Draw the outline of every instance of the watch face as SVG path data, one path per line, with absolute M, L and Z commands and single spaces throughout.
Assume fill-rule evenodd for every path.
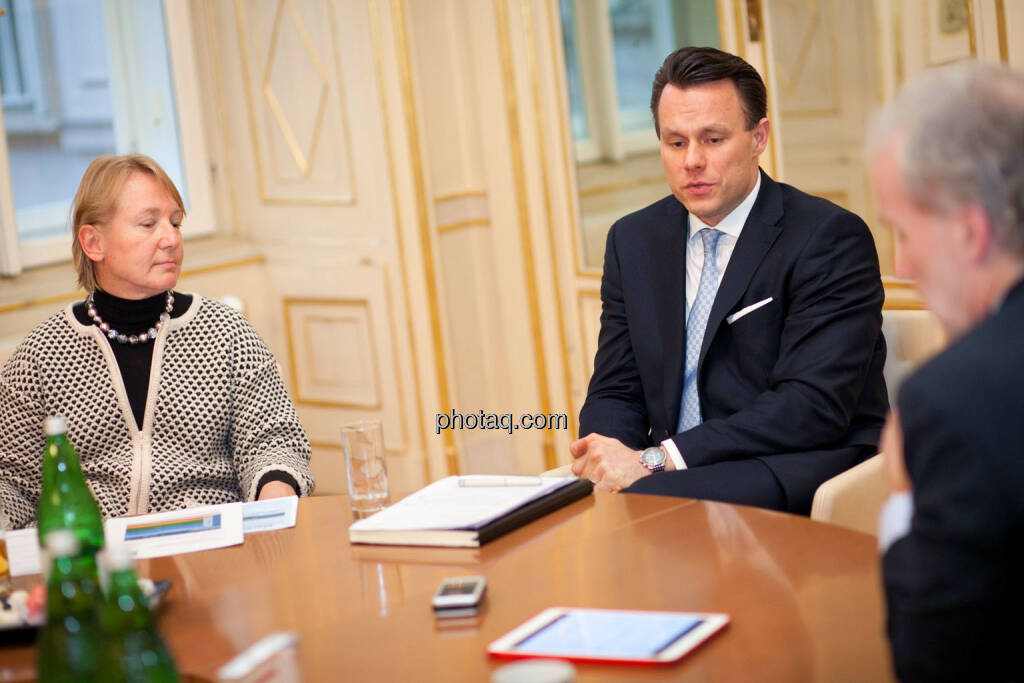
M 649 448 L 642 452 L 641 457 L 642 464 L 649 468 L 664 464 L 665 460 L 665 452 L 660 448 L 655 447 L 653 448 Z

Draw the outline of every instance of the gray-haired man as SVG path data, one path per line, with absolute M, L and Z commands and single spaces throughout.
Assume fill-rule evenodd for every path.
M 950 346 L 906 381 L 899 393 L 898 412 L 888 423 L 882 437 L 893 494 L 883 511 L 880 538 L 895 672 L 903 680 L 1024 680 L 1024 660 L 1016 653 L 1024 605 L 1024 369 L 1024 77 L 1004 69 L 976 64 L 962 64 L 927 73 L 912 83 L 876 117 L 869 137 L 873 177 L 881 213 L 898 238 L 897 275 L 914 279 L 924 299 L 941 320 L 951 339 Z

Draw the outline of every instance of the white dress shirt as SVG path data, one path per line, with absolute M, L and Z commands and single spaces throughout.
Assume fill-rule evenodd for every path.
M 740 204 L 713 228 L 724 233 L 719 240 L 716 253 L 719 279 L 716 285 L 720 285 L 723 276 L 741 232 L 758 195 L 761 184 L 760 172 L 758 172 L 756 183 L 753 188 Z M 700 230 L 710 227 L 693 214 L 688 213 L 688 231 L 686 245 L 686 312 L 687 319 L 696 296 L 704 263 L 703 241 L 699 234 Z M 677 470 L 687 469 L 686 463 L 672 439 L 666 439 L 661 443 Z
M 911 492 L 903 491 L 890 494 L 882 508 L 879 517 L 879 532 L 878 537 L 880 553 L 884 554 L 892 544 L 909 534 L 914 512 L 914 500 Z

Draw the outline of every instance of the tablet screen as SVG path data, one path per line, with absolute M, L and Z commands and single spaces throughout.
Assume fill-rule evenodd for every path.
M 515 644 L 511 650 L 527 653 L 569 656 L 623 658 L 647 658 L 657 654 L 701 623 L 701 619 L 683 614 L 648 612 L 632 612 L 597 610 L 572 610 L 563 614 Z

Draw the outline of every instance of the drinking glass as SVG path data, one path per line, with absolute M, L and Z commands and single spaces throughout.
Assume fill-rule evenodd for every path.
M 385 460 L 382 426 L 380 420 L 366 420 L 342 426 L 342 441 L 344 449 L 351 508 L 360 517 L 380 510 L 391 503 Z

